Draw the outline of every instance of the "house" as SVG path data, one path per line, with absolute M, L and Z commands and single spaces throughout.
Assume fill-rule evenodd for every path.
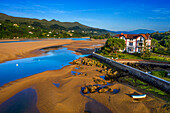
M 13 26 L 18 27 L 18 24 L 13 24 Z
M 122 39 L 124 39 L 126 44 L 126 49 L 125 47 L 124 52 L 125 50 L 129 53 L 134 53 L 136 52 L 141 53 L 145 46 L 149 48 L 148 49 L 152 48 L 150 47 L 151 45 L 151 39 L 152 39 L 149 34 L 126 34 L 120 33 L 122 34 L 118 34 L 113 37 L 116 37 Z

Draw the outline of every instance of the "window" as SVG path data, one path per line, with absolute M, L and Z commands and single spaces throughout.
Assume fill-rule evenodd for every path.
M 141 52 L 141 49 L 138 49 L 138 52 Z
M 139 44 L 138 46 L 142 46 L 144 44 L 140 43 Z
M 133 46 L 133 42 L 129 42 L 129 46 Z
M 130 39 L 130 41 L 133 41 L 133 39 Z
M 128 48 L 129 53 L 130 52 L 133 52 L 133 48 Z

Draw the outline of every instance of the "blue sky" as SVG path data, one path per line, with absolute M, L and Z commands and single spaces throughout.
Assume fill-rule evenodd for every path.
M 106 29 L 116 31 L 125 30 L 146 29 L 150 29 L 159 31 L 166 30 L 170 30 L 170 0 L 40 0 L 23 0 L 25 1 L 17 0 L 0 0 L 0 12 L 3 13 L 13 16 L 22 17 L 45 19 L 49 20 L 54 19 L 58 20 L 62 22 L 74 22 L 76 21 L 88 26 Z

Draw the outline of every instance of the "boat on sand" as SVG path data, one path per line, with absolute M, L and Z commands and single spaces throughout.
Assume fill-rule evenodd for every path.
M 130 96 L 134 99 L 141 99 L 146 98 L 146 94 L 142 94 L 144 95 L 132 95 Z

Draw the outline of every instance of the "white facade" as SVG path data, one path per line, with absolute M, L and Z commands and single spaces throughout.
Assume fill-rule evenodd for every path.
M 118 38 L 123 39 L 124 39 L 126 44 L 126 48 L 122 51 L 126 51 L 125 50 L 129 53 L 133 53 L 137 52 L 140 53 L 144 47 L 144 42 L 145 38 L 143 36 L 139 36 L 135 39 L 136 38 L 133 39 L 129 38 L 131 39 L 127 39 L 125 36 L 121 36 Z M 151 40 L 147 39 L 146 41 L 146 45 L 149 46 L 151 45 Z

